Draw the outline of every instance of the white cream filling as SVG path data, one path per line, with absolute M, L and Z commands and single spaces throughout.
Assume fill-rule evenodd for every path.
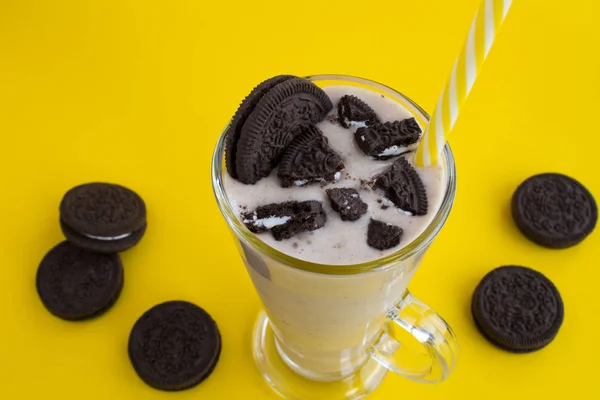
M 294 181 L 294 185 L 297 186 L 303 186 L 310 182 L 309 180 L 303 179 L 305 180 L 298 180 Z M 312 182 L 323 183 L 327 183 L 326 179 L 322 178 L 318 178 L 316 179 L 310 180 L 311 183 Z M 334 182 L 338 182 L 341 177 L 341 172 L 339 171 L 335 173 L 334 178 Z
M 84 234 L 84 236 L 85 236 L 92 239 L 104 241 L 115 241 L 119 240 L 124 239 L 132 235 L 132 233 L 128 233 L 120 235 L 111 237 L 97 236 L 89 234 Z
M 348 120 L 346 117 L 345 122 L 348 126 L 360 128 L 364 128 L 368 127 L 367 122 L 368 121 L 354 121 Z
M 276 226 L 282 225 L 288 222 L 292 218 L 289 216 L 278 217 L 276 216 L 271 216 L 266 218 L 258 219 L 255 214 L 252 220 L 244 219 L 243 221 L 245 224 L 252 223 L 254 226 L 262 228 L 271 229 Z
M 415 143 L 410 145 L 405 147 L 406 146 L 399 146 L 395 145 L 386 149 L 381 153 L 376 156 L 379 157 L 388 157 L 397 156 L 407 152 L 415 150 L 418 146 L 418 142 Z
M 391 207 L 394 207 L 398 213 L 409 216 L 413 216 L 413 214 L 411 212 L 407 211 L 404 210 L 395 205 L 393 202 L 384 196 L 381 197 L 382 203 L 383 205 Z

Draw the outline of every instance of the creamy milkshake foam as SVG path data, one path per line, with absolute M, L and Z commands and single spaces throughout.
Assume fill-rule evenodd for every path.
M 317 125 L 327 138 L 332 149 L 341 156 L 345 166 L 338 181 L 324 186 L 317 184 L 287 188 L 282 188 L 276 170 L 253 185 L 246 185 L 225 174 L 224 181 L 226 193 L 233 208 L 242 220 L 242 214 L 263 205 L 288 201 L 316 200 L 322 202 L 327 218 L 325 225 L 317 230 L 298 234 L 289 239 L 278 241 L 268 232 L 257 235 L 260 239 L 273 248 L 300 260 L 327 265 L 349 265 L 372 261 L 393 253 L 410 243 L 422 233 L 432 221 L 442 203 L 446 187 L 446 174 L 442 165 L 422 168 L 413 165 L 413 152 L 404 155 L 416 170 L 425 187 L 428 201 L 428 213 L 423 216 L 414 216 L 397 208 L 377 190 L 361 189 L 361 182 L 369 181 L 389 169 L 396 159 L 376 160 L 365 155 L 355 142 L 354 133 L 362 125 L 358 123 L 346 129 L 335 122 L 338 101 L 345 95 L 354 95 L 372 107 L 382 122 L 403 120 L 414 116 L 398 102 L 377 92 L 359 87 L 334 85 L 323 88 L 335 107 L 326 119 Z M 358 191 L 362 200 L 368 204 L 368 212 L 355 222 L 342 221 L 339 214 L 331 209 L 325 190 L 338 187 L 353 188 Z M 404 231 L 399 246 L 381 251 L 367 245 L 367 230 L 371 218 L 398 226 Z M 271 218 L 263 221 L 266 226 L 286 223 L 285 218 Z

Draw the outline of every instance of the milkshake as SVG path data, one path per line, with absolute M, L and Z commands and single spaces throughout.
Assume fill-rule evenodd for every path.
M 247 99 L 217 146 L 213 168 L 213 182 L 219 205 L 234 234 L 245 265 L 268 316 L 268 322 L 256 324 L 273 330 L 278 355 L 293 372 L 311 381 L 325 382 L 348 381 L 348 394 L 338 398 L 360 397 L 378 385 L 380 380 L 359 382 L 355 378 L 372 359 L 408 377 L 422 381 L 441 381 L 453 367 L 455 354 L 437 348 L 455 347 L 453 334 L 443 321 L 425 305 L 412 298 L 406 288 L 425 252 L 448 216 L 455 192 L 454 163 L 448 148 L 443 156 L 443 162 L 433 167 L 417 168 L 413 161 L 413 151 L 419 142 L 405 145 L 389 141 L 363 144 L 381 133 L 393 135 L 402 124 L 421 134 L 428 117 L 420 108 L 399 93 L 376 83 L 357 78 L 329 76 L 309 79 L 319 84 L 325 97 L 299 95 L 303 102 L 276 115 L 284 122 L 273 125 L 283 127 L 291 114 L 311 128 L 267 142 L 275 144 L 266 162 L 250 154 L 248 159 L 258 167 L 248 172 L 239 167 L 247 160 L 238 156 L 233 174 L 224 168 L 225 140 L 229 152 L 253 146 L 262 152 L 263 147 L 237 137 L 241 124 L 247 129 L 263 125 L 266 118 L 244 109 Z M 420 338 L 439 367 L 432 367 L 415 378 L 394 360 L 394 353 L 400 347 L 387 329 L 394 313 L 397 323 L 406 309 L 424 316 L 404 325 L 422 333 Z M 302 135 L 313 140 L 315 159 L 324 160 L 325 169 L 311 168 L 306 178 L 288 174 L 291 147 L 298 146 L 310 160 L 312 153 L 296 143 Z M 304 398 L 287 387 L 260 345 L 255 342 L 255 355 L 262 373 L 276 390 L 293 398 Z M 374 113 L 372 120 L 348 119 L 342 103 L 351 97 L 367 104 Z M 256 108 L 271 106 L 259 85 L 251 95 L 265 96 L 252 105 Z M 238 140 L 237 147 L 229 141 L 233 137 Z M 358 384 L 364 389 L 349 389 Z M 276 158 L 278 165 L 268 162 Z

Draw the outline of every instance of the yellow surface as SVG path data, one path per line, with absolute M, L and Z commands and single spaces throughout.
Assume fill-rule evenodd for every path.
M 55 1 L 0 1 L 0 164 L 3 194 L 0 198 L 0 399 L 277 399 L 255 371 L 250 351 L 250 329 L 260 305 L 214 202 L 209 177 L 210 157 L 216 138 L 242 98 L 258 82 L 274 74 L 347 73 L 378 80 L 400 90 L 431 111 L 477 7 L 478 0 L 361 1 L 305 0 L 289 4 L 278 1 Z M 451 138 L 458 164 L 459 188 L 454 211 L 410 287 L 445 317 L 457 333 L 462 351 L 456 373 L 443 384 L 428 387 L 390 376 L 371 399 L 448 398 L 475 399 L 592 398 L 598 395 L 598 296 L 600 231 L 572 250 L 550 251 L 531 244 L 518 233 L 509 216 L 509 197 L 518 183 L 533 173 L 558 170 L 578 178 L 600 198 L 600 178 L 596 175 L 600 137 L 595 120 L 600 89 L 600 32 L 597 28 L 600 6 L 594 1 L 516 0 Z M 62 194 L 73 185 L 92 180 L 113 181 L 134 187 L 146 199 L 149 210 L 149 231 L 140 246 L 122 256 L 127 271 L 123 295 L 110 313 L 94 321 L 72 324 L 54 318 L 43 309 L 33 285 L 36 267 L 47 250 L 61 239 L 57 210 Z M 222 359 L 213 377 L 196 389 L 178 395 L 151 390 L 136 377 L 126 355 L 127 334 L 138 316 L 155 303 L 174 298 L 188 299 L 205 307 L 218 320 L 225 340 Z M 469 312 L 470 295 L 477 282 L 490 268 L 509 263 L 524 264 L 542 271 L 556 283 L 564 298 L 567 318 L 554 344 L 531 355 L 512 355 L 489 346 L 475 330 Z
M 468 98 L 477 77 L 477 72 L 482 71 L 483 64 L 493 46 L 496 35 L 501 31 L 502 25 L 510 9 L 513 0 L 482 0 L 476 13 L 467 36 L 452 68 L 452 74 L 445 84 L 435 108 L 430 112 L 431 119 L 428 127 L 425 131 L 416 152 L 415 161 L 418 166 L 427 166 L 439 164 L 441 154 L 463 105 Z

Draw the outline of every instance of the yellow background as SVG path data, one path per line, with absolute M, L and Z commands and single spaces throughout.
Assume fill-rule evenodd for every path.
M 250 351 L 250 330 L 260 305 L 215 204 L 209 178 L 210 153 L 219 134 L 241 100 L 259 81 L 276 74 L 346 73 L 377 80 L 406 93 L 427 110 L 432 110 L 478 4 L 478 0 L 410 0 L 195 1 L 79 1 L 1 0 L 0 13 L 0 399 L 277 399 L 255 370 Z M 410 287 L 454 327 L 462 349 L 457 371 L 443 385 L 425 386 L 390 375 L 371 399 L 445 398 L 482 399 L 578 398 L 598 395 L 599 328 L 600 231 L 577 247 L 562 251 L 545 250 L 529 242 L 513 227 L 508 204 L 514 188 L 525 178 L 538 172 L 559 171 L 576 177 L 600 198 L 598 167 L 600 133 L 597 126 L 600 60 L 599 4 L 595 1 L 516 0 L 450 140 L 458 162 L 459 186 L 454 211 Z M 127 283 L 115 308 L 103 317 L 86 323 L 69 323 L 50 316 L 41 305 L 34 286 L 35 271 L 44 253 L 62 239 L 58 223 L 58 204 L 66 189 L 94 179 L 130 185 L 147 200 L 149 229 L 141 245 L 123 255 Z M 176 298 L 191 300 L 206 308 L 219 322 L 225 343 L 221 361 L 213 376 L 196 389 L 175 395 L 145 387 L 131 368 L 125 349 L 130 328 L 140 314 L 156 303 Z M 510 355 L 491 346 L 476 331 L 469 313 L 470 296 L 479 279 L 492 268 L 509 263 L 526 265 L 542 271 L 557 284 L 566 305 L 565 322 L 556 340 L 542 351 L 527 355 Z

